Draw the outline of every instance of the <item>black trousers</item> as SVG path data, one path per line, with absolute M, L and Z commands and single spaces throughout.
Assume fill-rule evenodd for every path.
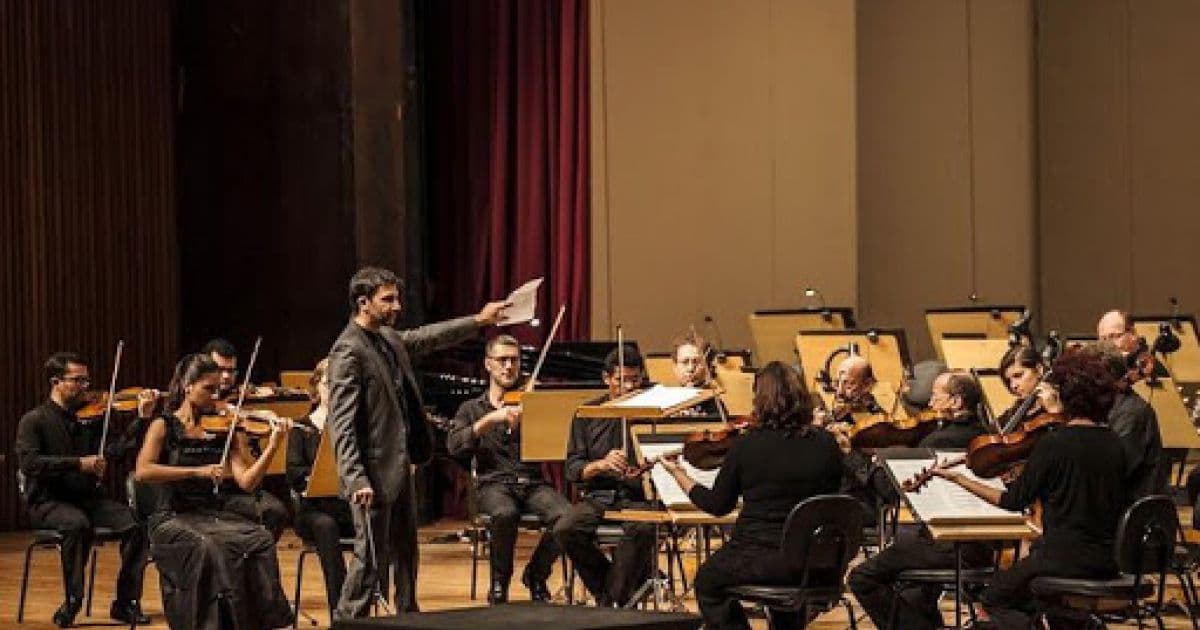
M 303 499 L 295 520 L 295 527 L 298 534 L 303 540 L 311 542 L 316 546 L 318 558 L 322 568 L 326 590 L 328 605 L 331 611 L 336 608 L 346 577 L 346 566 L 339 539 L 354 537 L 354 524 L 347 501 L 335 498 Z
M 785 562 L 778 545 L 766 546 L 739 540 L 734 538 L 710 556 L 697 572 L 694 585 L 704 628 L 708 630 L 749 629 L 750 625 L 739 600 L 725 594 L 726 589 L 733 586 L 749 584 L 769 585 L 776 584 L 795 584 L 798 578 Z M 774 627 L 779 629 L 802 628 L 807 624 L 803 610 L 798 613 L 773 611 Z
M 1037 577 L 1048 576 L 1071 578 L 1106 578 L 1115 576 L 1116 570 L 1112 563 L 1110 550 L 1107 561 L 1102 554 L 1071 553 L 1064 550 L 1050 554 L 1036 548 L 1031 554 L 1008 569 L 996 574 L 991 583 L 982 593 L 984 607 L 996 628 L 1002 629 L 1025 630 L 1030 627 L 1035 609 L 1033 597 L 1028 585 Z
M 63 537 L 61 557 L 65 589 L 68 596 L 82 599 L 84 592 L 85 568 L 93 540 L 93 527 L 106 527 L 122 534 L 120 543 L 121 565 L 117 578 L 116 597 L 120 600 L 137 600 L 141 598 L 144 572 L 148 559 L 148 544 L 145 525 L 137 522 L 127 505 L 104 497 L 75 503 L 47 501 L 29 507 L 31 523 L 36 528 L 57 529 Z
M 894 588 L 896 577 L 903 571 L 913 569 L 953 569 L 957 560 L 953 544 L 935 542 L 927 538 L 922 537 L 893 544 L 850 571 L 848 586 L 877 628 L 887 628 L 893 604 L 897 594 Z M 899 591 L 894 624 L 889 627 L 909 629 L 935 629 L 944 626 L 937 604 L 942 588 L 932 585 L 915 585 Z M 993 552 L 987 545 L 969 544 L 963 547 L 963 567 L 976 567 L 987 566 L 993 562 Z
M 355 547 L 335 613 L 339 618 L 357 618 L 366 617 L 374 600 L 373 596 L 377 587 L 382 595 L 387 596 L 387 576 L 391 573 L 395 586 L 394 608 L 397 613 L 419 611 L 416 592 L 419 553 L 414 485 L 410 474 L 395 501 L 384 503 L 377 498 L 369 509 L 350 505 L 355 531 Z M 368 540 L 367 531 L 368 518 L 373 536 Z M 373 543 L 376 562 L 372 562 L 371 549 Z
M 479 510 L 490 517 L 489 533 L 491 538 L 490 551 L 491 579 L 507 585 L 512 576 L 514 552 L 521 513 L 527 511 L 535 513 L 550 527 L 539 541 L 525 569 L 526 577 L 532 581 L 543 582 L 551 575 L 554 561 L 560 556 L 561 550 L 552 533 L 554 527 L 571 508 L 571 504 L 557 490 L 545 483 L 530 483 L 483 482 L 478 489 Z
M 623 536 L 614 549 L 611 562 L 599 548 L 596 539 L 597 526 L 604 520 L 603 515 L 608 506 L 589 499 L 584 499 L 572 506 L 566 515 L 558 521 L 554 529 L 555 537 L 571 559 L 583 583 L 601 605 L 625 604 L 650 574 L 650 566 L 656 542 L 654 525 L 646 523 L 625 523 Z M 633 504 L 620 506 L 626 508 L 649 507 Z

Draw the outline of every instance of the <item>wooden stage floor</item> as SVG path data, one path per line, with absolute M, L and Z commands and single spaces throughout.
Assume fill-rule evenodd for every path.
M 479 601 L 469 599 L 470 545 L 464 542 L 432 542 L 462 529 L 462 522 L 442 522 L 421 530 L 421 566 L 419 584 L 419 600 L 423 609 L 428 611 L 484 605 L 487 585 L 487 560 L 480 562 Z M 49 619 L 62 600 L 61 574 L 56 553 L 44 550 L 34 552 L 24 627 L 35 630 L 55 628 Z M 0 533 L 0 627 L 15 623 L 24 548 L 30 539 L 24 532 Z M 100 549 L 93 615 L 87 618 L 81 613 L 77 620 L 78 626 L 121 627 L 106 616 L 112 596 L 118 560 L 115 545 Z M 321 571 L 315 555 L 306 559 L 301 601 L 303 610 L 314 616 L 320 627 L 326 627 L 329 621 L 325 603 Z M 295 585 L 296 562 L 300 546 L 298 540 L 289 529 L 280 542 L 279 557 L 284 590 L 290 598 Z M 147 570 L 144 608 L 155 622 L 146 628 L 166 628 L 159 597 L 158 576 L 152 564 Z M 810 628 L 827 629 L 848 627 L 844 607 L 821 616 Z M 533 534 L 523 532 L 518 542 L 517 576 L 536 540 Z M 1169 628 L 1191 628 L 1189 620 L 1177 614 L 1166 619 Z M 525 600 L 529 595 L 515 578 L 509 596 L 514 600 Z M 561 572 L 556 570 L 550 582 L 551 590 L 557 593 L 561 585 Z M 952 620 L 952 600 L 942 601 L 947 620 Z M 685 566 L 690 575 L 695 569 L 694 555 L 688 554 Z M 870 622 L 863 618 L 859 620 L 859 628 L 872 628 Z M 765 621 L 754 620 L 754 629 L 766 628 Z M 688 599 L 689 610 L 695 610 L 695 599 Z M 314 628 L 306 620 L 300 627 Z

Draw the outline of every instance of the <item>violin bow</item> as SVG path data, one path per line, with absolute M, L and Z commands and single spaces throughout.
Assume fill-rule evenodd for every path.
M 223 468 L 227 464 L 232 442 L 250 381 L 253 368 L 260 350 L 262 339 L 261 334 L 257 338 L 247 366 L 246 372 L 233 413 L 220 464 Z M 213 494 L 219 494 L 219 483 L 214 483 Z
M 102 432 L 98 452 L 99 457 L 104 457 L 104 453 L 109 430 L 111 414 L 115 397 L 115 388 L 120 368 L 124 344 L 123 340 L 119 340 L 116 348 L 107 401 L 102 427 Z
M 616 377 L 618 381 L 618 396 L 623 393 L 624 385 L 624 353 L 623 328 L 619 323 L 616 327 L 618 348 L 618 371 Z M 628 441 L 627 434 L 628 430 L 627 421 L 623 415 L 621 419 L 622 443 L 622 454 L 627 453 L 628 449 Z
M 541 369 L 547 356 L 549 347 L 556 334 L 565 313 L 565 305 L 561 305 L 554 322 L 544 342 L 527 384 L 524 391 L 529 392 L 533 390 L 537 379 Z

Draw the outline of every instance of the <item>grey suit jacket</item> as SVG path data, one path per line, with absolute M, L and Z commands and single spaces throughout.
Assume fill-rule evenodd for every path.
M 329 355 L 330 408 L 328 422 L 331 431 L 343 498 L 347 498 L 356 491 L 369 486 L 375 491 L 375 500 L 387 503 L 394 502 L 407 482 L 410 463 L 420 464 L 428 461 L 432 454 L 432 435 L 412 365 L 413 358 L 456 344 L 474 335 L 479 329 L 473 318 L 468 316 L 403 331 L 385 327 L 379 331 L 395 350 L 408 398 L 402 407 L 386 360 L 374 349 L 366 332 L 351 320 L 332 346 Z M 407 409 L 409 417 L 403 417 L 402 409 Z

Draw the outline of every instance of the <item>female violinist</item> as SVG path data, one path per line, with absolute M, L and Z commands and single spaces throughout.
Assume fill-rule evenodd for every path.
M 1034 394 L 1044 370 L 1040 353 L 1030 345 L 1018 345 L 1010 348 L 1001 359 L 999 366 L 1000 375 L 1006 388 L 1017 399 L 1010 407 L 996 418 L 997 429 L 1004 426 L 1011 420 L 1012 415 L 1025 399 Z M 1042 401 L 1038 400 L 1020 421 L 1035 417 L 1044 411 L 1055 412 L 1062 411 L 1057 406 L 1053 409 L 1044 409 Z
M 700 568 L 694 583 L 705 628 L 750 628 L 738 601 L 725 593 L 725 587 L 740 584 L 787 584 L 799 577 L 791 574 L 778 550 L 785 519 L 795 505 L 809 497 L 838 491 L 842 456 L 832 435 L 812 426 L 812 403 L 794 370 L 779 362 L 771 362 L 758 373 L 755 383 L 754 415 L 758 422 L 732 445 L 711 490 L 694 482 L 676 458 L 662 460 L 665 467 L 696 506 L 714 515 L 728 514 L 742 497 L 743 504 L 730 541 L 708 559 Z
M 1119 437 L 1105 425 L 1116 394 L 1115 380 L 1102 352 L 1094 346 L 1068 347 L 1054 362 L 1046 381 L 1058 391 L 1067 423 L 1040 438 L 1020 474 L 1004 491 L 974 480 L 955 469 L 935 468 L 934 473 L 954 482 L 992 504 L 1011 510 L 1023 510 L 1039 500 L 1043 508 L 1043 539 L 1028 556 L 995 576 L 983 594 L 983 604 L 997 628 L 1029 628 L 1033 597 L 1028 588 L 1032 579 L 1042 576 L 1094 579 L 1105 579 L 1117 576 L 1112 548 L 1118 520 L 1127 507 L 1129 494 L 1126 479 L 1126 456 Z
M 261 482 L 271 458 L 287 438 L 290 420 L 275 421 L 261 457 L 252 460 L 245 435 L 226 436 L 209 432 L 202 425 L 202 416 L 210 410 L 219 385 L 218 367 L 207 355 L 188 355 L 177 364 L 170 388 L 166 414 L 152 421 L 137 460 L 135 475 L 136 481 L 161 485 L 158 511 L 151 517 L 149 526 L 151 546 L 162 584 L 164 610 L 172 628 L 278 628 L 291 624 L 292 612 L 281 588 L 274 540 L 261 524 L 226 506 L 234 485 L 249 492 Z

